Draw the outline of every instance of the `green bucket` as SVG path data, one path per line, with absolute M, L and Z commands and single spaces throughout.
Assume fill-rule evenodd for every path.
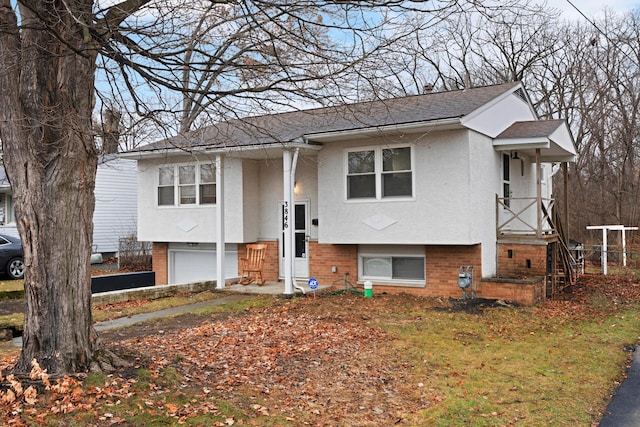
M 368 280 L 364 282 L 364 297 L 368 298 L 372 298 L 373 292 L 372 286 L 372 282 Z

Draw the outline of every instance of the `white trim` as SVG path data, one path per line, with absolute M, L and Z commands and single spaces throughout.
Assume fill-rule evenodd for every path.
M 293 142 L 277 142 L 261 144 L 246 145 L 222 148 L 205 146 L 193 147 L 189 149 L 190 155 L 196 155 L 200 154 L 215 155 L 220 154 L 227 155 L 234 154 L 234 157 L 240 157 L 253 153 L 257 153 L 263 155 L 270 150 L 275 150 L 279 153 L 283 151 L 294 149 L 300 149 L 314 151 L 318 151 L 324 148 L 320 145 L 312 145 L 305 142 L 291 141 Z M 139 160 L 143 159 L 166 158 L 172 154 L 179 154 L 183 156 L 186 154 L 184 148 L 159 148 L 154 150 L 144 151 L 134 151 L 117 154 L 118 156 L 127 159 Z
M 478 107 L 478 108 L 462 117 L 460 121 L 463 126 L 466 126 L 468 122 L 489 109 L 501 101 L 513 95 L 519 90 L 526 96 L 526 100 L 521 97 L 516 95 L 524 104 L 526 104 L 535 119 L 538 120 L 538 115 L 533 106 L 527 92 L 522 83 L 516 84 L 511 89 L 507 90 L 496 97 Z
M 442 127 L 443 129 L 461 127 L 461 119 L 457 118 L 451 119 L 443 119 L 428 121 L 415 122 L 404 124 L 399 124 L 362 128 L 315 133 L 305 134 L 305 140 L 317 142 L 328 142 L 337 141 L 345 139 L 358 139 L 392 133 L 408 133 L 424 131 L 436 127 Z

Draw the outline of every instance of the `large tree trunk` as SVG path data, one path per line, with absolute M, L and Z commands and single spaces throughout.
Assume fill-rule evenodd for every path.
M 33 358 L 52 374 L 84 371 L 100 367 L 100 347 L 92 324 L 90 278 L 90 256 L 92 240 L 95 178 L 97 163 L 97 153 L 93 138 L 91 119 L 94 103 L 95 52 L 88 43 L 87 30 L 81 24 L 83 16 L 91 17 L 91 0 L 72 1 L 73 14 L 56 10 L 55 2 L 36 0 L 22 2 L 20 22 L 22 30 L 18 31 L 16 17 L 11 7 L 11 0 L 0 0 L 0 130 L 4 151 L 4 163 L 13 191 L 17 224 L 24 248 L 26 309 L 22 353 L 15 368 L 16 372 L 29 372 Z

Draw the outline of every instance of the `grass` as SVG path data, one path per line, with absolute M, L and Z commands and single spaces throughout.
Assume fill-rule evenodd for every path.
M 390 338 L 378 349 L 380 364 L 389 359 L 409 368 L 410 398 L 421 403 L 421 410 L 402 414 L 403 426 L 494 426 L 511 425 L 536 426 L 590 426 L 597 423 L 617 383 L 623 378 L 624 370 L 637 343 L 640 320 L 640 304 L 614 301 L 604 294 L 594 294 L 583 303 L 585 310 L 574 310 L 570 303 L 551 313 L 544 308 L 504 307 L 487 308 L 480 314 L 439 310 L 402 299 L 370 314 L 375 325 L 385 330 Z M 229 419 L 255 425 L 295 425 L 302 420 L 315 425 L 312 413 L 301 411 L 292 422 L 270 407 L 272 414 L 256 415 L 255 405 L 263 405 L 255 391 L 235 391 L 234 396 L 213 390 L 209 392 L 187 386 L 181 373 L 170 366 L 157 372 L 143 367 L 135 371 L 130 381 L 131 397 L 114 401 L 99 411 L 124 425 L 164 426 L 169 425 L 223 425 Z M 87 425 L 95 422 L 97 412 L 89 411 L 46 418 L 50 425 Z M 203 314 L 221 311 L 244 311 L 274 303 L 273 298 L 256 298 L 247 301 L 199 310 Z M 90 374 L 82 384 L 87 394 L 113 380 L 108 374 Z M 188 408 L 197 406 L 211 409 L 207 412 L 179 421 L 175 416 L 174 407 Z M 290 309 L 304 310 L 309 301 L 293 299 Z M 185 297 L 176 297 L 166 305 L 185 303 Z M 325 369 L 334 369 L 329 361 Z M 204 294 L 201 298 L 216 297 Z
M 536 309 L 513 308 L 509 309 L 490 309 L 481 316 L 458 313 L 422 313 L 430 320 L 421 324 L 380 322 L 399 340 L 389 354 L 402 352 L 408 363 L 414 364 L 418 383 L 427 384 L 437 403 L 413 417 L 411 425 L 440 426 L 483 426 L 506 425 L 517 422 L 527 425 L 584 426 L 591 425 L 605 406 L 616 380 L 621 378 L 622 370 L 629 355 L 624 349 L 634 347 L 638 337 L 639 309 L 635 308 L 600 318 L 586 319 L 576 323 L 562 319 L 541 317 Z
M 24 280 L 3 280 L 5 281 L 0 281 L 0 293 L 18 291 L 23 291 L 24 289 Z

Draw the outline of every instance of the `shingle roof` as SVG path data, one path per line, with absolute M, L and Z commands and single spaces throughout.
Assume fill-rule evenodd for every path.
M 474 111 L 495 98 L 517 86 L 519 82 L 513 82 L 498 85 L 478 87 L 465 90 L 441 92 L 339 106 L 265 115 L 227 121 L 198 130 L 143 146 L 133 151 L 158 151 L 175 148 L 212 147 L 234 147 L 291 142 L 305 135 L 329 132 L 373 128 L 382 126 L 460 118 Z
M 513 124 L 496 137 L 496 139 L 529 138 L 547 137 L 550 135 L 566 122 L 560 119 L 554 119 L 552 120 L 528 121 L 522 121 L 513 123 Z

